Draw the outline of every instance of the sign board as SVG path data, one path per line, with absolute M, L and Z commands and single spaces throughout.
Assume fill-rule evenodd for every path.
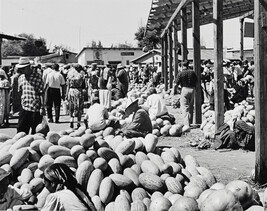
M 245 22 L 244 25 L 244 37 L 247 37 L 254 38 L 254 23 L 250 22 Z

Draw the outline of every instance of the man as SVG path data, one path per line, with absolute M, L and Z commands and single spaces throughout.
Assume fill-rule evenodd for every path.
M 21 108 L 19 116 L 17 132 L 22 132 L 29 133 L 30 128 L 33 135 L 35 133 L 35 129 L 38 124 L 42 122 L 42 117 L 45 113 L 44 106 L 43 94 L 44 84 L 41 75 L 34 70 L 33 65 L 33 61 L 30 61 L 29 58 L 21 57 L 18 64 L 16 66 L 18 70 L 22 75 L 18 78 L 18 88 L 21 93 Z
M 118 101 L 118 99 L 126 97 L 127 95 L 129 83 L 129 79 L 127 74 L 125 70 L 123 65 L 119 64 L 117 67 L 116 75 L 117 79 L 117 88 L 118 90 L 116 94 L 116 98 Z
M 62 74 L 60 73 L 58 64 L 54 64 L 53 67 L 52 71 L 47 75 L 45 83 L 45 89 L 47 89 L 47 108 L 48 122 L 53 122 L 52 108 L 54 104 L 55 114 L 55 122 L 58 123 L 59 123 L 60 112 L 61 100 L 61 89 L 65 84 L 65 80 Z M 63 100 L 65 98 L 64 94 L 63 92 L 62 96 Z
M 148 133 L 152 133 L 152 124 L 150 118 L 148 114 L 144 109 L 140 108 L 138 104 L 138 100 L 134 100 L 136 101 L 126 103 L 128 104 L 125 110 L 125 114 L 122 118 L 126 118 L 133 114 L 132 121 L 128 124 L 123 127 L 118 133 L 119 134 L 121 133 L 128 138 L 139 137 L 145 137 Z
M 116 120 L 109 119 L 109 116 L 107 108 L 106 109 L 103 105 L 99 104 L 99 98 L 97 97 L 93 97 L 92 100 L 92 104 L 87 111 L 85 116 L 84 119 L 85 126 L 90 129 L 94 132 L 96 132 L 104 129 L 107 127 L 112 127 L 115 129 L 119 127 L 120 126 L 118 121 Z
M 189 69 L 189 63 L 186 59 L 182 64 L 182 71 L 178 73 L 175 83 L 174 90 L 175 88 L 176 90 L 179 85 L 182 87 L 180 100 L 184 121 L 184 125 L 188 126 L 192 123 L 193 117 L 193 113 L 194 97 L 195 89 L 197 82 L 197 76 L 195 72 L 195 71 Z
M 151 120 L 158 118 L 162 118 L 162 119 L 170 121 L 172 124 L 175 122 L 175 118 L 171 115 L 169 114 L 164 100 L 162 95 L 157 93 L 156 89 L 153 87 L 149 89 L 149 95 L 145 103 L 141 107 L 148 111 L 149 115 Z

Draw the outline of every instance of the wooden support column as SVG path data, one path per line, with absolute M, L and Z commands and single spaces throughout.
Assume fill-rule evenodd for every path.
M 199 0 L 193 0 L 192 5 L 192 17 L 193 45 L 193 63 L 194 71 L 195 71 L 197 75 L 198 81 L 195 94 L 195 103 L 194 110 L 195 108 L 194 117 L 194 123 L 197 124 L 201 124 L 202 120 L 201 103 L 201 71 L 200 42 L 200 19 L 199 4 Z
M 165 54 L 164 61 L 165 65 L 164 72 L 164 77 L 165 91 L 169 90 L 168 89 L 168 37 L 166 33 L 164 36 L 164 56 Z
M 161 79 L 162 83 L 164 81 L 165 67 L 166 66 L 165 61 L 165 46 L 164 37 L 165 36 L 161 37 Z
M 244 18 L 241 18 L 240 21 L 240 58 L 242 62 L 244 58 L 244 29 L 243 31 L 244 27 Z
M 2 64 L 2 38 L 0 38 L 0 67 Z
M 178 73 L 178 62 L 179 64 L 178 57 L 178 51 L 179 49 L 178 42 L 179 44 L 178 39 L 178 21 L 176 18 L 173 22 L 173 26 L 174 40 L 174 77 L 176 77 Z
M 224 87 L 223 66 L 223 13 L 223 1 L 219 0 L 213 0 L 213 9 L 214 31 L 214 52 L 215 56 L 214 65 L 214 88 L 215 110 L 215 129 L 217 130 L 224 122 Z
M 170 90 L 173 86 L 173 47 L 172 32 L 172 27 L 169 27 L 168 32 L 168 49 L 169 55 L 168 53 L 169 61 L 169 69 L 168 67 L 169 73 L 169 88 Z
M 267 0 L 254 0 L 254 22 L 255 26 L 254 31 L 255 39 L 254 44 L 255 66 L 255 129 L 255 138 L 256 152 L 255 175 L 256 181 L 261 184 L 265 184 L 267 181 L 267 125 L 267 88 L 267 62 L 266 58 L 267 54 L 267 10 L 266 6 L 267 4 Z
M 182 8 L 180 13 L 181 17 L 181 34 L 182 46 L 181 45 L 182 52 L 181 50 L 182 54 L 182 60 L 186 60 L 188 59 L 187 54 L 188 50 L 187 49 L 187 17 L 186 8 Z

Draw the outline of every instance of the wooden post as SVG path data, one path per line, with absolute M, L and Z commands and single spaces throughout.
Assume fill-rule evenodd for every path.
M 164 81 L 165 67 L 166 66 L 165 61 L 165 46 L 164 37 L 165 36 L 161 37 L 161 81 Z
M 267 22 L 266 18 L 267 16 L 267 12 L 266 8 L 267 0 L 254 0 L 254 22 L 255 26 L 254 31 L 255 39 L 254 44 L 255 66 L 255 115 L 255 143 L 256 151 L 255 178 L 258 183 L 263 184 L 267 183 L 267 146 L 266 142 L 267 138 L 267 106 L 266 108 L 267 100 L 267 62 L 266 58 L 267 54 Z
M 165 54 L 164 60 L 165 66 L 164 73 L 164 77 L 165 91 L 169 90 L 168 89 L 168 38 L 166 33 L 164 36 L 164 56 Z
M 182 8 L 180 14 L 181 12 L 181 36 L 182 44 L 181 48 L 182 52 L 182 60 L 187 60 L 188 56 L 187 55 L 188 50 L 187 52 L 187 17 L 186 8 Z
M 169 59 L 169 69 L 168 67 L 169 71 L 169 89 L 172 89 L 173 85 L 173 47 L 172 32 L 172 27 L 169 27 L 168 32 L 168 41 L 169 57 L 168 55 Z
M 244 58 L 244 44 L 243 46 L 244 42 L 244 32 L 243 27 L 244 29 L 243 25 L 244 27 L 244 18 L 241 18 L 240 21 L 240 58 L 242 62 Z
M 174 77 L 176 77 L 178 73 L 178 49 L 179 51 L 178 46 L 178 32 L 177 28 L 178 22 L 177 24 L 178 20 L 176 18 L 173 22 L 173 26 L 174 40 L 174 49 L 175 47 L 174 54 Z
M 194 110 L 195 108 L 194 117 L 194 123 L 197 124 L 201 124 L 202 120 L 201 103 L 201 71 L 200 42 L 200 25 L 199 0 L 193 0 L 192 5 L 192 17 L 193 45 L 193 63 L 194 71 L 195 71 L 197 75 L 198 81 L 195 93 L 195 103 Z
M 214 88 L 215 110 L 215 129 L 217 130 L 224 122 L 224 84 L 223 67 L 222 62 L 223 64 L 223 1 L 219 0 L 213 0 L 213 9 L 214 31 L 214 52 L 215 56 L 214 65 Z
M 2 38 L 0 38 L 0 67 L 2 64 Z

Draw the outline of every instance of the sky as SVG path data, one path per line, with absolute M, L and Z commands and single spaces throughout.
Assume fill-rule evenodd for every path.
M 48 48 L 52 49 L 56 45 L 62 45 L 70 49 L 75 52 L 79 52 L 83 47 L 90 46 L 93 41 L 100 41 L 104 47 L 111 47 L 112 43 L 114 45 L 126 43 L 136 47 L 138 42 L 134 39 L 134 35 L 140 26 L 145 26 L 147 22 L 152 0 L 0 0 L 0 31 L 6 34 L 16 35 L 22 33 L 32 34 L 37 38 L 41 37 L 45 39 Z M 224 22 L 224 46 L 227 47 L 239 48 L 240 39 L 239 30 L 239 18 L 230 20 Z M 201 37 L 201 44 L 207 47 L 213 47 L 213 26 L 210 24 L 201 27 L 200 31 Z M 244 47 L 252 47 L 253 40 L 246 37 Z M 191 30 L 188 30 L 188 46 L 192 48 Z

